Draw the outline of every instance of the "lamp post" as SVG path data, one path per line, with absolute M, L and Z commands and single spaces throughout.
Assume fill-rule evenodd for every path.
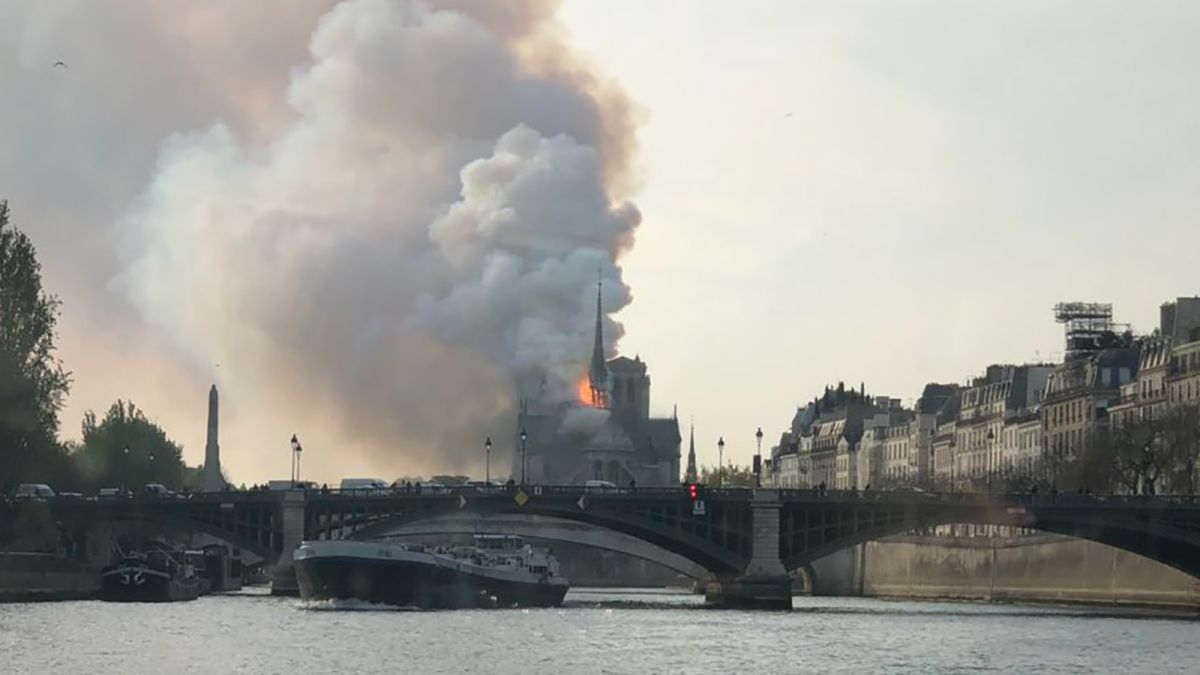
M 523 427 L 520 432 L 521 450 L 521 485 L 524 486 L 526 481 L 526 450 L 528 435 L 525 429 Z
M 718 444 L 719 456 L 717 476 L 718 483 L 718 487 L 723 487 L 723 452 L 725 445 L 723 437 L 719 437 Z
M 484 445 L 485 449 L 485 487 L 490 486 L 490 453 L 492 446 L 492 442 L 489 435 L 485 441 Z
M 127 491 L 129 471 L 130 467 L 129 462 L 130 448 L 128 444 L 123 445 L 123 455 L 124 459 L 121 463 L 122 467 L 122 490 Z
M 292 450 L 293 460 L 292 486 L 295 487 L 300 478 L 300 463 L 302 447 L 296 435 L 293 434 L 290 440 L 290 445 Z
M 950 488 L 952 493 L 957 492 L 956 473 L 956 455 L 955 451 L 956 445 L 956 434 L 952 434 L 949 441 L 948 447 L 950 463 Z
M 992 480 L 994 469 L 994 443 L 995 435 L 993 429 L 989 427 L 986 438 L 987 442 L 987 452 L 988 452 L 986 468 L 987 473 L 986 480 L 987 492 L 991 495 L 992 489 Z
M 758 427 L 755 435 L 756 439 L 756 453 L 754 462 L 755 482 L 755 488 L 761 488 L 761 446 L 763 435 L 762 427 Z
M 1146 442 L 1143 448 L 1143 459 L 1141 469 L 1141 491 L 1142 495 L 1151 495 L 1153 492 L 1150 481 L 1147 480 L 1145 468 L 1149 466 L 1150 462 L 1151 452 L 1151 442 Z

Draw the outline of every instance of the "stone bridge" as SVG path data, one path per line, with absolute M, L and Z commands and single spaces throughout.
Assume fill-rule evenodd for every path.
M 791 606 L 787 572 L 853 544 L 939 524 L 970 523 L 1027 527 L 1097 541 L 1147 557 L 1200 578 L 1200 500 L 1190 497 L 939 494 L 916 492 L 828 493 L 766 489 L 703 489 L 695 504 L 683 488 L 646 488 L 593 491 L 577 486 L 533 486 L 522 489 L 460 487 L 443 492 L 269 491 L 195 494 L 188 499 L 55 500 L 51 505 L 57 520 L 77 529 L 95 521 L 134 521 L 216 536 L 277 563 L 281 583 L 290 566 L 290 553 L 302 540 L 381 537 L 391 533 L 416 532 L 458 518 L 461 532 L 467 523 L 530 521 L 522 533 L 530 535 L 540 522 L 545 537 L 583 537 L 560 523 L 583 523 L 621 536 L 591 538 L 594 544 L 667 563 L 674 568 L 699 566 L 716 577 L 709 598 L 716 604 L 777 607 Z

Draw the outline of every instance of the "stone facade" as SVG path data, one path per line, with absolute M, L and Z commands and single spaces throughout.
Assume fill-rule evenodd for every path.
M 1077 456 L 1094 435 L 1109 426 L 1109 409 L 1120 402 L 1122 386 L 1136 378 L 1140 357 L 1139 349 L 1135 346 L 1104 349 L 1066 362 L 1056 367 L 1048 382 L 1040 411 L 1043 427 L 1046 458 L 1051 481 L 1055 479 L 1055 467 L 1067 458 Z

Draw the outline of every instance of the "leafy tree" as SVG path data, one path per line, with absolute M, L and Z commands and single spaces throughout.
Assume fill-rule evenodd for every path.
M 98 423 L 94 412 L 86 412 L 82 425 L 83 447 L 74 455 L 83 474 L 97 487 L 124 487 L 132 489 L 147 483 L 160 483 L 174 491 L 183 487 L 187 468 L 182 461 L 182 447 L 168 437 L 164 431 L 131 402 L 118 400 L 109 409 Z
M 0 492 L 8 492 L 16 483 L 26 480 L 49 482 L 64 466 L 62 449 L 57 445 L 58 415 L 70 384 L 70 376 L 55 355 L 55 327 L 60 301 L 44 292 L 35 248 L 27 236 L 10 225 L 8 203 L 0 200 Z
M 714 487 L 718 486 L 729 487 L 755 487 L 755 478 L 750 466 L 740 466 L 732 464 L 725 464 L 718 473 L 717 467 L 701 465 L 699 479 L 701 484 Z

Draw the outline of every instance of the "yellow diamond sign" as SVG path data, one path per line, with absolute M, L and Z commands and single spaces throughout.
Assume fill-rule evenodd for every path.
M 519 490 L 514 497 L 514 501 L 520 506 L 524 506 L 530 499 L 530 498 L 523 490 Z

